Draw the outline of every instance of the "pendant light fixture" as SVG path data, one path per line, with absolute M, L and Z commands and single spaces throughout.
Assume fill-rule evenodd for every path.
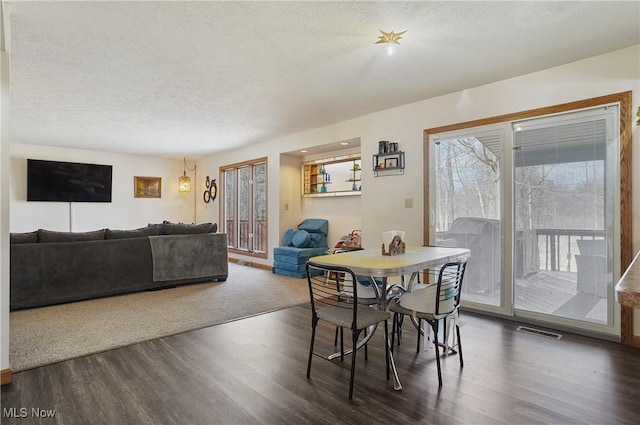
M 194 171 L 194 181 L 197 177 L 196 170 L 198 164 L 194 163 L 193 168 L 188 167 L 186 160 L 186 158 L 183 158 L 183 176 L 179 176 L 179 193 L 186 193 L 191 192 L 191 180 L 189 176 L 187 176 L 186 171 Z M 193 223 L 196 224 L 197 222 L 196 212 L 197 210 L 195 189 L 194 191 L 194 219 Z
M 195 171 L 196 167 L 195 163 L 193 169 L 187 167 L 186 158 L 184 158 L 183 167 L 183 176 L 179 176 L 179 192 L 190 192 L 191 190 L 191 181 L 190 177 L 186 175 L 187 168 L 190 171 Z

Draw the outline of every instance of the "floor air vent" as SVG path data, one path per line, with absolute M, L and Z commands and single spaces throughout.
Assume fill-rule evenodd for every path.
M 562 335 L 555 333 L 538 329 L 533 328 L 524 326 L 520 326 L 515 330 L 522 332 L 541 336 L 554 339 L 561 339 Z

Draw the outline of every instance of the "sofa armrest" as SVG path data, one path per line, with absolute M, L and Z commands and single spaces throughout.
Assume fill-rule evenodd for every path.
M 228 275 L 227 233 L 204 233 L 200 234 L 166 235 L 149 237 L 152 255 L 153 281 L 157 282 L 172 281 L 179 281 L 187 279 L 218 279 L 225 280 Z

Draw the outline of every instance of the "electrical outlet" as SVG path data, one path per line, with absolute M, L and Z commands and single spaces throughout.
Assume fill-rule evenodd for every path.
M 413 208 L 413 198 L 405 198 L 405 208 Z

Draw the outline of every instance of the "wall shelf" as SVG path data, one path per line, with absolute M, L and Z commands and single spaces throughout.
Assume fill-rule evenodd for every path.
M 361 182 L 361 165 L 360 156 L 351 154 L 340 157 L 330 158 L 306 162 L 302 164 L 302 197 L 321 197 L 344 196 L 361 195 L 361 185 L 356 182 Z
M 350 182 L 353 183 L 351 188 L 353 192 L 354 191 L 361 192 L 361 184 L 355 184 L 361 181 L 361 169 L 359 161 L 353 160 L 353 167 L 349 171 L 350 175 L 346 182 Z
M 374 154 L 372 163 L 373 167 L 374 176 L 400 175 L 404 174 L 405 163 L 404 158 L 404 151 L 393 151 L 395 152 L 390 152 Z

